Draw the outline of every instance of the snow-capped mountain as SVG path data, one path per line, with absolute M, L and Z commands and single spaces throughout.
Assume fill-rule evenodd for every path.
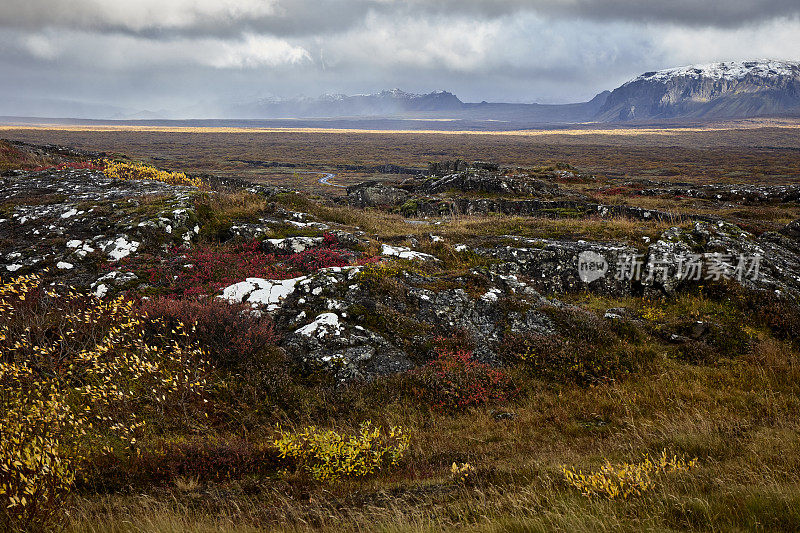
M 800 113 L 800 62 L 774 61 L 727 62 L 688 66 L 644 73 L 612 91 L 596 118 L 600 121 L 621 121 L 684 118 L 705 119 L 716 119 L 795 115 Z

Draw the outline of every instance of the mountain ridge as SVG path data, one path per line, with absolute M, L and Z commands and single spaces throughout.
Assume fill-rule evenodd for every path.
M 751 118 L 763 116 L 800 114 L 800 62 L 761 60 L 755 61 L 725 62 L 679 67 L 644 73 L 613 90 L 595 118 L 601 122 L 622 122 L 634 120 L 682 119 L 714 119 Z

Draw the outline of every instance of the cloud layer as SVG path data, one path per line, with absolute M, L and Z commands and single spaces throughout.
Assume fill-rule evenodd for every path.
M 800 4 L 795 0 L 729 0 L 725 2 L 614 0 L 141 0 L 4 0 L 0 5 L 0 62 L 5 78 L 0 94 L 7 101 L 0 113 L 12 112 L 7 103 L 39 98 L 95 102 L 133 109 L 165 107 L 174 109 L 217 100 L 243 100 L 269 95 L 317 95 L 324 92 L 369 92 L 396 86 L 413 91 L 450 90 L 467 100 L 563 102 L 581 100 L 647 70 L 698 62 L 755 58 L 800 59 Z

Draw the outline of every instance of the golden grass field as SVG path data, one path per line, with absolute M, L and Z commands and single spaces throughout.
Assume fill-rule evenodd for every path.
M 391 164 L 425 168 L 428 162 L 447 159 L 487 160 L 509 165 L 539 165 L 562 161 L 586 171 L 613 178 L 640 177 L 672 181 L 774 183 L 800 180 L 800 123 L 792 121 L 762 121 L 733 122 L 686 128 L 644 128 L 598 129 L 588 126 L 567 130 L 502 131 L 498 132 L 338 130 L 330 129 L 264 129 L 127 126 L 0 125 L 0 138 L 40 144 L 55 144 L 128 156 L 170 170 L 201 173 L 205 172 L 263 182 L 273 182 L 319 193 L 336 194 L 342 192 L 330 187 L 318 187 L 314 175 L 293 176 L 291 168 L 265 168 L 257 162 L 273 162 L 295 165 L 302 169 L 335 171 L 342 165 L 376 165 Z M 336 182 L 345 185 L 382 177 L 339 170 Z

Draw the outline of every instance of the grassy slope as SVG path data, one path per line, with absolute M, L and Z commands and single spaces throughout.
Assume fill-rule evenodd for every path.
M 800 354 L 790 342 L 778 340 L 767 327 L 748 321 L 748 349 L 733 353 L 718 350 L 713 361 L 687 362 L 653 333 L 660 328 L 698 320 L 724 320 L 731 335 L 742 333 L 743 311 L 727 299 L 711 298 L 700 293 L 657 302 L 636 298 L 619 300 L 577 294 L 567 299 L 600 315 L 609 307 L 626 306 L 649 317 L 641 344 L 655 355 L 645 369 L 617 380 L 588 387 L 539 379 L 522 363 L 512 370 L 524 394 L 513 403 L 477 408 L 455 416 L 438 413 L 398 395 L 392 380 L 365 388 L 311 393 L 307 410 L 291 416 L 298 425 L 312 423 L 353 429 L 362 420 L 407 427 L 413 437 L 412 452 L 399 470 L 366 481 L 317 484 L 298 476 L 251 476 L 222 484 L 180 478 L 168 483 L 110 495 L 81 493 L 71 511 L 68 531 L 256 531 L 262 528 L 342 530 L 437 531 L 444 527 L 479 531 L 716 530 L 793 530 L 800 521 L 800 488 L 796 475 L 800 468 Z M 698 469 L 663 478 L 649 494 L 624 501 L 585 498 L 562 481 L 561 464 L 592 470 L 606 461 L 635 461 L 645 453 L 658 454 L 662 449 L 700 459 Z M 658 229 L 624 220 L 596 223 L 592 221 L 494 220 L 459 219 L 435 229 L 449 241 L 528 228 L 535 236 L 561 235 L 638 240 Z M 393 216 L 314 204 L 294 198 L 282 198 L 282 203 L 314 213 L 324 220 L 360 226 L 385 238 L 400 237 L 407 225 Z M 466 487 L 452 481 L 449 467 L 454 461 L 471 463 L 476 469 L 474 482 Z M 241 412 L 251 439 L 269 438 L 268 420 Z M 514 419 L 496 419 L 497 412 L 513 411 Z
M 369 482 L 310 487 L 299 491 L 277 480 L 198 488 L 174 486 L 149 495 L 88 497 L 72 514 L 71 531 L 213 531 L 246 531 L 273 525 L 288 529 L 424 531 L 456 526 L 477 530 L 537 530 L 592 531 L 597 530 L 746 529 L 793 530 L 800 519 L 800 491 L 795 474 L 800 467 L 800 445 L 797 438 L 798 389 L 797 354 L 768 342 L 751 361 L 726 361 L 713 369 L 666 363 L 654 375 L 634 377 L 623 382 L 587 389 L 530 383 L 529 397 L 510 407 L 516 414 L 515 420 L 498 422 L 487 409 L 478 409 L 457 417 L 434 416 L 395 404 L 371 416 L 406 424 L 414 435 L 413 456 L 399 473 Z M 587 499 L 562 484 L 557 468 L 563 463 L 596 468 L 604 459 L 631 460 L 646 451 L 656 452 L 664 447 L 698 456 L 701 466 L 690 473 L 669 477 L 646 496 L 619 502 Z M 472 463 L 478 469 L 476 485 L 463 488 L 450 482 L 448 465 L 455 460 Z

